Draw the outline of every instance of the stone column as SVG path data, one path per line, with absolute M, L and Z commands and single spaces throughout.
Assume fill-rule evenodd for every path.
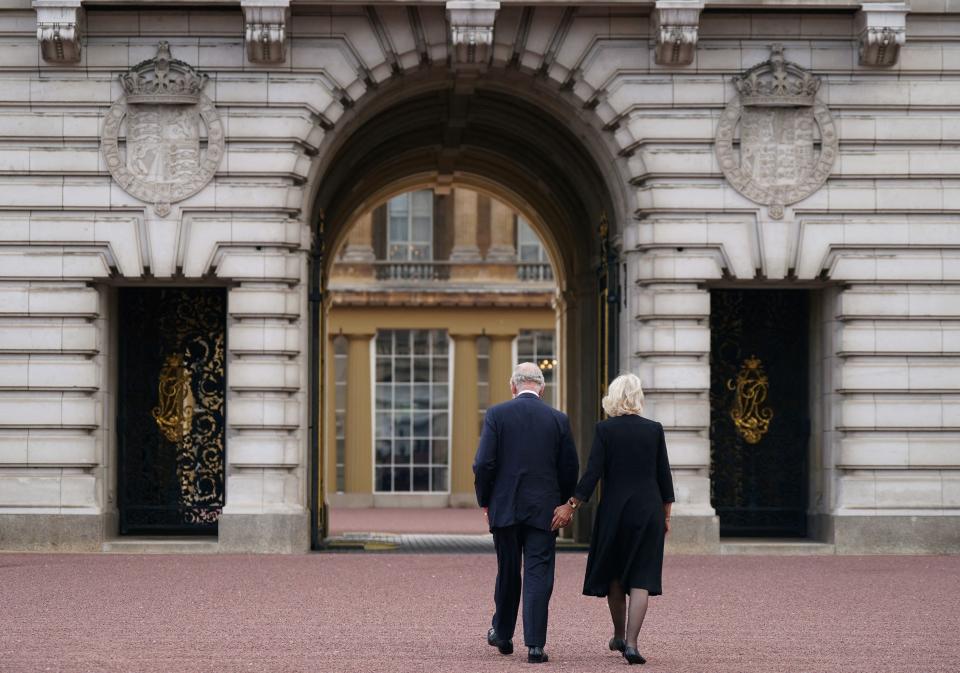
M 342 260 L 349 263 L 369 263 L 375 261 L 375 254 L 373 249 L 372 228 L 372 211 L 368 211 L 357 219 L 349 233 Z
M 517 253 L 514 241 L 514 211 L 507 205 L 495 199 L 491 199 L 491 230 L 490 247 L 487 254 L 487 261 L 512 263 L 517 261 Z
M 449 259 L 454 262 L 480 263 L 480 254 L 477 242 L 478 216 L 478 194 L 473 191 L 459 188 L 454 190 L 454 245 Z
M 472 463 L 478 443 L 478 411 L 479 407 L 478 390 L 477 334 L 451 334 L 454 344 L 453 412 L 452 423 L 453 429 L 450 474 L 451 506 L 468 506 L 475 503 L 473 483 Z
M 490 389 L 490 406 L 506 401 L 510 398 L 509 380 L 513 370 L 512 345 L 515 335 L 490 335 L 491 342 L 490 359 L 490 379 L 489 383 Z
M 372 334 L 349 334 L 348 339 L 347 402 L 346 411 L 345 444 L 345 488 L 347 493 L 356 494 L 372 495 L 373 480 L 372 475 L 372 379 L 370 349 Z

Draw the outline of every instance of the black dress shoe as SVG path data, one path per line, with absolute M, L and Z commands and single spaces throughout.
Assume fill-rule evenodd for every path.
M 624 652 L 626 646 L 625 639 L 615 637 L 610 639 L 609 644 L 609 650 L 614 651 Z
M 494 628 L 490 628 L 487 635 L 487 641 L 489 645 L 497 647 L 499 652 L 504 655 L 509 655 L 513 653 L 513 647 L 512 640 L 503 640 L 499 639 Z
M 626 646 L 623 652 L 623 656 L 631 665 L 636 664 L 645 664 L 646 660 L 638 651 L 636 648 Z
M 542 647 L 530 647 L 528 653 L 528 663 L 546 663 L 548 660 L 548 656 L 544 652 Z

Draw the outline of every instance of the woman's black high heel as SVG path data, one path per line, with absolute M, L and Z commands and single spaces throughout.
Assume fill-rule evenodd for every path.
M 626 646 L 625 639 L 615 637 L 610 639 L 608 646 L 611 651 L 618 651 L 622 653 L 624 652 Z
M 636 648 L 630 647 L 626 647 L 623 651 L 623 656 L 631 665 L 636 664 L 645 664 L 646 660 L 638 651 Z

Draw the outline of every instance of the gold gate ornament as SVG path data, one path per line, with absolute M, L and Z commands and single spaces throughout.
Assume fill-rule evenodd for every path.
M 729 413 L 738 431 L 749 444 L 757 444 L 768 431 L 774 413 L 771 408 L 762 406 L 768 396 L 769 379 L 763 370 L 761 360 L 754 355 L 745 360 L 735 380 L 728 378 L 727 385 L 728 389 L 736 392 L 735 400 Z

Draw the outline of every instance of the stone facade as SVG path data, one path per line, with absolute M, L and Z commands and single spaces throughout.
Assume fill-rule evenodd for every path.
M 596 223 L 605 209 L 624 272 L 616 366 L 639 373 L 646 384 L 648 414 L 666 425 L 678 496 L 674 542 L 678 549 L 717 549 L 717 524 L 709 496 L 710 287 L 806 287 L 814 294 L 810 511 L 819 538 L 834 542 L 838 551 L 960 551 L 960 189 L 960 87 L 951 64 L 960 61 L 960 7 L 948 0 L 914 0 L 911 4 L 826 1 L 740 3 L 735 11 L 722 2 L 527 5 L 507 1 L 369 6 L 304 0 L 197 4 L 55 0 L 6 0 L 0 8 L 0 548 L 97 549 L 116 532 L 116 288 L 127 284 L 228 286 L 227 497 L 219 535 L 222 550 L 306 550 L 311 502 L 311 301 L 311 254 L 321 228 L 328 249 L 340 245 L 348 221 L 371 203 L 412 184 L 464 184 L 502 196 L 544 227 L 559 268 L 563 338 L 572 354 L 594 353 Z M 835 123 L 837 154 L 823 183 L 797 201 L 759 203 L 725 177 L 715 147 L 724 111 L 741 93 L 734 80 L 770 58 L 773 42 L 796 68 L 820 79 L 815 98 Z M 180 60 L 208 78 L 202 93 L 211 103 L 197 145 L 207 156 L 217 147 L 213 119 L 223 126 L 223 154 L 209 180 L 181 199 L 149 201 L 119 184 L 109 165 L 110 109 L 127 94 L 119 77 L 156 56 L 161 42 Z M 570 385 L 561 396 L 586 445 L 596 399 Z M 811 153 L 829 146 L 821 123 Z M 572 380 L 592 381 L 588 361 Z

